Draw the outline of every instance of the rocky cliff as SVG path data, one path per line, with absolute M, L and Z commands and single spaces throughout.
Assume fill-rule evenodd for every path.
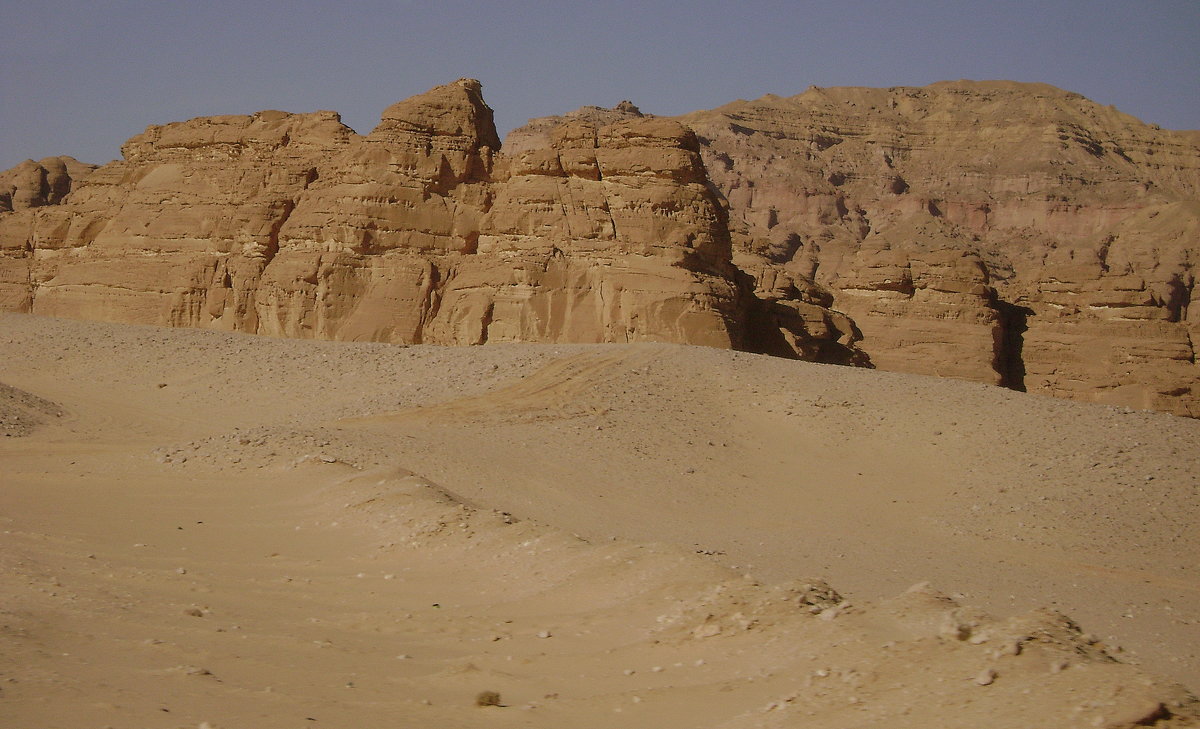
M 1200 256 L 1200 132 L 1167 132 L 1048 85 L 958 81 L 921 88 L 813 89 L 791 99 L 771 96 L 671 119 L 647 116 L 630 102 L 532 121 L 500 142 L 477 81 L 461 80 L 391 106 L 370 134 L 355 134 L 332 112 L 213 117 L 151 127 L 125 144 L 123 160 L 95 169 L 65 157 L 31 161 L 0 175 L 0 308 L 57 316 L 235 330 L 296 337 L 458 344 L 511 340 L 588 342 L 669 341 L 738 348 L 815 360 L 962 378 L 1058 396 L 1200 416 L 1200 309 L 1194 271 Z
M 391 106 L 371 134 L 357 135 L 330 112 L 212 117 L 150 128 L 124 145 L 124 158 L 80 177 L 68 194 L 50 195 L 28 179 L 47 178 L 46 163 L 27 163 L 4 177 L 21 180 L 0 223 L 0 307 L 45 315 L 234 330 L 298 337 L 459 344 L 509 340 L 589 342 L 668 341 L 727 347 L 751 347 L 788 341 L 817 359 L 854 362 L 856 333 L 847 318 L 816 305 L 805 319 L 777 324 L 764 310 L 747 277 L 734 266 L 726 212 L 709 184 L 695 133 L 675 121 L 656 119 L 580 120 L 547 133 L 541 143 L 503 154 L 478 81 L 461 80 Z
M 681 117 L 699 135 L 710 176 L 729 206 L 736 259 L 745 271 L 759 270 L 759 288 L 781 275 L 814 283 L 832 292 L 831 307 L 852 317 L 864 335 L 860 345 L 877 368 L 958 377 L 1053 395 L 1200 416 L 1200 309 L 1196 275 L 1200 255 L 1200 133 L 1165 131 L 1073 94 L 1046 85 L 1003 82 L 947 82 L 920 88 L 813 88 L 791 99 L 770 96 Z

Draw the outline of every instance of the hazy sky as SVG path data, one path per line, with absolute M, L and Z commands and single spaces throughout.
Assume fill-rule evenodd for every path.
M 98 164 L 120 156 L 119 145 L 149 124 L 272 108 L 290 111 L 337 110 L 348 125 L 365 134 L 388 104 L 460 77 L 480 78 L 502 134 L 531 117 L 565 112 L 586 104 L 611 106 L 626 98 L 652 113 L 676 114 L 770 93 L 792 96 L 810 85 L 917 86 L 945 79 L 1005 79 L 1049 82 L 1165 127 L 1200 129 L 1200 0 L 833 1 L 611 2 L 316 1 L 190 0 L 56 2 L 52 0 L 0 0 L 0 171 L 26 159 L 66 153 Z

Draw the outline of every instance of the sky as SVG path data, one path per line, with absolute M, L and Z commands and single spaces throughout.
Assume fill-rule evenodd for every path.
M 590 0 L 460 2 L 456 0 L 344 0 L 337 2 L 252 0 L 60 1 L 0 0 L 0 171 L 27 159 L 64 154 L 98 164 L 120 157 L 120 144 L 150 125 L 218 114 L 248 114 L 265 108 L 297 112 L 333 109 L 358 132 L 368 133 L 388 105 L 460 77 L 480 78 L 501 135 L 532 117 L 563 113 L 587 104 L 609 106 L 627 98 L 649 113 L 672 115 L 772 93 L 789 97 L 812 85 L 889 87 L 958 79 L 1001 79 L 1050 83 L 1170 129 L 1200 129 L 1200 0 L 976 0 L 702 1 L 690 2 Z

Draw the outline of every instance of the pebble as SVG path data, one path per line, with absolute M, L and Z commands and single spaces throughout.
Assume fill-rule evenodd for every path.
M 990 668 L 982 671 L 975 679 L 975 683 L 981 686 L 986 686 L 992 684 L 996 679 L 998 675 L 995 670 Z
M 552 633 L 548 630 L 542 630 L 537 633 L 537 637 L 543 639 L 551 637 Z

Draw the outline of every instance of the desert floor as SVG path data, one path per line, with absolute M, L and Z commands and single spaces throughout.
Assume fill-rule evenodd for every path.
M 0 727 L 281 727 L 1070 727 L 1197 726 L 1200 653 L 1200 421 L 1048 399 L 962 382 L 802 363 L 719 350 L 667 345 L 490 345 L 459 349 L 302 341 L 0 314 Z

